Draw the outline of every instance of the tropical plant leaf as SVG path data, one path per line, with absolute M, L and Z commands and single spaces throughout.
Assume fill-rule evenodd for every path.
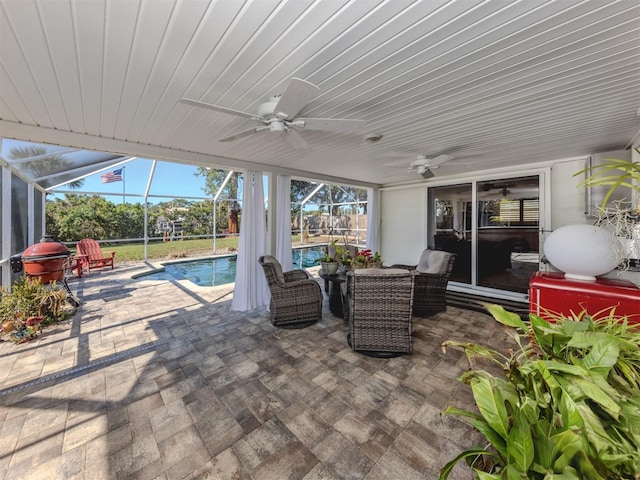
M 559 473 L 549 473 L 545 476 L 543 480 L 582 480 L 577 474 L 570 471 L 565 471 L 567 472 Z
M 554 458 L 556 458 L 554 465 L 554 471 L 564 471 L 576 454 L 581 451 L 583 442 L 581 437 L 574 430 L 565 430 L 551 436 L 551 440 L 554 445 Z
M 587 331 L 583 332 L 578 332 L 573 335 L 567 343 L 567 347 L 576 348 L 589 348 L 597 342 L 605 338 L 610 337 L 608 333 L 600 331 Z
M 558 323 L 562 331 L 566 336 L 568 342 L 572 338 L 579 332 L 583 332 L 587 331 L 590 327 L 592 323 L 589 316 L 585 316 L 583 320 L 577 321 L 572 320 L 567 318 L 561 319 Z
M 494 453 L 487 450 L 479 447 L 475 447 L 466 450 L 462 452 L 442 467 L 439 473 L 439 480 L 446 480 L 454 467 L 459 462 L 464 459 L 471 457 L 476 457 L 484 455 L 495 457 Z
M 527 480 L 528 478 L 526 473 L 519 470 L 515 464 L 509 463 L 506 467 L 502 474 L 501 478 L 508 480 Z
M 519 472 L 527 472 L 534 459 L 534 445 L 528 421 L 522 414 L 515 417 L 515 423 L 509 432 L 507 443 L 507 458 L 513 461 Z
M 596 372 L 605 377 L 607 376 L 610 370 L 617 362 L 620 352 L 618 343 L 614 338 L 606 337 L 607 338 L 602 338 L 595 342 L 589 353 L 584 357 L 583 364 L 584 367 L 592 372 Z
M 629 325 L 627 319 L 615 315 L 612 308 L 595 315 L 582 311 L 568 319 L 559 317 L 551 322 L 530 314 L 530 327 L 498 307 L 488 307 L 498 322 L 523 331 L 515 338 L 520 350 L 512 349 L 508 357 L 502 355 L 505 378 L 498 378 L 483 370 L 468 371 L 460 379 L 471 386 L 480 415 L 448 408 L 448 413 L 470 417 L 470 424 L 485 437 L 495 453 L 497 471 L 485 472 L 477 465 L 472 465 L 479 480 L 557 479 L 561 480 L 592 479 L 640 479 L 640 329 Z M 485 355 L 493 350 L 474 347 L 476 353 Z
M 505 360 L 506 362 L 506 357 L 497 351 L 478 344 L 467 342 L 461 342 L 450 340 L 442 343 L 441 348 L 444 353 L 446 353 L 447 347 L 450 346 L 463 348 L 470 364 L 472 364 L 471 360 L 476 357 L 478 357 L 490 360 L 500 365 L 502 365 Z
M 564 392 L 560 397 L 557 407 L 562 417 L 563 426 L 568 429 L 575 429 L 582 428 L 584 424 L 576 403 L 572 397 L 568 393 Z
M 496 474 L 485 472 L 477 469 L 473 469 L 478 479 L 479 480 L 499 480 L 503 477 L 499 474 Z
M 588 376 L 588 372 L 585 369 L 578 365 L 573 365 L 565 364 L 555 360 L 540 360 L 549 371 L 560 372 L 577 376 Z
M 584 452 L 580 452 L 576 457 L 577 463 L 576 467 L 581 477 L 582 478 L 596 480 L 604 480 L 607 478 L 600 474 L 592 461 L 593 456 L 587 456 Z
M 448 406 L 443 412 L 444 414 L 451 415 L 456 415 L 463 416 L 482 421 L 483 417 L 475 412 L 471 412 L 466 410 L 460 409 L 454 406 Z
M 535 425 L 539 421 L 539 417 L 540 413 L 537 407 L 537 403 L 535 399 L 529 398 L 524 398 L 520 403 L 520 408 L 518 414 L 524 416 L 531 425 Z
M 584 432 L 590 445 L 594 448 L 597 455 L 602 455 L 609 452 L 614 441 L 607 433 L 601 421 L 587 405 L 583 402 L 576 404 L 584 421 Z
M 640 446 L 640 406 L 636 404 L 635 406 L 633 402 L 629 401 L 621 404 L 622 415 L 627 428 L 631 434 L 638 437 L 636 441 Z
M 504 325 L 520 329 L 526 333 L 528 330 L 527 326 L 522 320 L 519 315 L 515 314 L 516 313 L 506 311 L 501 305 L 483 303 L 483 305 L 496 320 L 500 323 Z
M 612 416 L 617 419 L 620 412 L 620 407 L 617 402 L 612 399 L 603 389 L 598 386 L 592 381 L 579 378 L 575 378 L 574 381 L 577 384 L 584 395 L 600 405 Z
M 548 337 L 548 333 L 551 333 L 552 329 L 554 326 L 549 322 L 538 315 L 530 314 L 529 319 L 532 333 L 535 338 L 536 343 L 541 347 L 551 346 L 552 339 Z
M 506 440 L 508 436 L 509 421 L 503 397 L 500 391 L 489 378 L 476 376 L 471 382 L 471 386 L 476 403 L 482 415 L 489 425 L 493 429 Z
M 555 460 L 555 444 L 549 437 L 549 432 L 550 426 L 548 421 L 542 419 L 537 423 L 531 423 L 534 431 L 533 439 L 534 445 L 534 461 L 530 469 L 543 474 L 547 472 L 552 471 Z
M 491 445 L 498 453 L 503 459 L 507 459 L 507 444 L 504 438 L 493 429 L 489 425 L 485 420 L 471 420 L 470 422 L 474 428 L 476 428 L 480 433 L 484 435 Z
M 540 360 L 535 362 L 531 362 L 521 367 L 521 370 L 526 374 L 533 375 L 534 372 L 538 372 L 547 386 L 550 395 L 557 401 L 562 393 L 562 388 L 559 382 L 555 378 L 546 366 L 545 361 Z M 540 394 L 537 392 L 537 399 Z M 544 403 L 548 403 L 547 399 Z

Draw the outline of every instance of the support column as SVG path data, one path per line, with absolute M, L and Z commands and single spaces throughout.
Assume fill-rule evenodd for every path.
M 0 175 L 2 201 L 1 206 L 2 210 L 1 221 L 2 237 L 1 254 L 0 258 L 8 261 L 3 265 L 2 272 L 1 285 L 3 289 L 8 289 L 11 285 L 11 268 L 9 262 L 11 254 L 11 173 L 10 168 L 2 165 Z

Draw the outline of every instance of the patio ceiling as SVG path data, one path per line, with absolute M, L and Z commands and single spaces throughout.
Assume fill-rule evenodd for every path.
M 287 1 L 131 0 L 127 2 L 67 0 L 0 0 L 0 136 L 107 152 L 234 168 L 254 168 L 319 178 L 333 176 L 363 185 L 425 181 L 407 168 L 417 155 L 453 154 L 456 158 L 437 170 L 437 177 L 558 159 L 624 148 L 638 140 L 640 99 L 640 6 L 637 1 L 529 0 L 524 1 L 292 0 Z M 361 133 L 301 131 L 310 148 L 294 150 L 280 135 L 264 131 L 229 143 L 216 140 L 255 127 L 254 121 L 178 103 L 184 97 L 252 113 L 271 96 L 282 93 L 292 77 L 303 78 L 321 89 L 300 112 L 303 117 L 365 119 L 368 127 Z M 365 133 L 383 133 L 379 143 L 364 142 Z

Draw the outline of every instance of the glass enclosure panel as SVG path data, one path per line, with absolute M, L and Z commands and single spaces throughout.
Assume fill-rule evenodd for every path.
M 366 211 L 367 193 L 366 189 L 292 179 L 291 186 L 292 230 L 293 241 L 300 244 L 311 243 L 327 243 L 333 240 L 339 243 L 349 243 L 360 247 L 366 243 Z
M 158 161 L 156 167 L 150 190 L 150 195 L 197 197 L 211 197 L 217 192 L 214 191 L 207 195 L 205 169 L 200 170 L 197 166 Z M 228 171 L 221 171 L 220 175 L 222 179 L 227 175 Z M 151 162 L 148 161 L 149 165 L 146 174 L 146 178 L 148 178 Z M 224 194 L 222 196 L 218 198 L 224 198 Z
M 0 187 L 0 260 L 2 260 L 3 231 L 2 225 L 3 217 L 3 199 L 2 190 Z M 9 169 L 4 168 L 0 163 L 0 186 L 4 185 L 3 184 L 3 176 L 8 173 Z M 4 271 L 2 270 L 9 267 L 5 267 L 0 262 L 0 290 L 4 287 L 2 284 L 4 276 L 3 275 Z M 0 144 L 2 144 L 2 141 L 0 137 Z
M 105 166 L 114 163 L 121 159 L 122 155 L 92 151 L 85 151 L 61 146 L 35 143 L 17 140 L 8 140 L 6 151 L 3 147 L 3 156 L 9 163 L 27 177 L 37 180 L 39 184 L 45 188 L 64 183 L 96 169 L 96 165 Z
M 3 230 L 2 225 L 3 217 L 2 212 L 3 214 L 3 202 L 2 187 L 0 190 L 0 258 L 2 254 L 2 248 Z M 0 187 L 3 185 L 3 177 L 5 174 L 9 175 L 9 169 L 4 168 L 0 164 Z M 1 283 L 0 286 L 1 288 Z
M 28 202 L 27 183 L 16 176 L 12 174 L 11 179 L 11 254 L 16 254 L 25 250 L 28 246 Z
M 34 241 L 37 242 L 42 238 L 44 233 L 42 229 L 43 221 L 43 210 L 42 208 L 43 194 L 39 189 L 34 189 L 34 212 L 33 210 L 34 218 Z
M 447 251 L 457 254 L 450 280 L 471 284 L 471 224 L 472 184 L 461 184 L 457 185 L 429 188 L 429 211 L 436 213 L 430 217 L 433 219 L 430 231 L 433 232 L 432 248 Z
M 539 176 L 532 176 L 501 180 L 477 182 L 477 285 L 521 293 L 527 293 L 530 276 L 539 269 Z

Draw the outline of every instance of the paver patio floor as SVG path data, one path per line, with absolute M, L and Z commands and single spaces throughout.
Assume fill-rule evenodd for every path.
M 267 310 L 244 313 L 230 311 L 232 287 L 191 288 L 187 283 L 130 279 L 148 265 L 124 265 L 69 281 L 82 303 L 71 320 L 45 329 L 39 339 L 20 345 L 0 342 L 0 478 L 7 479 L 290 479 L 435 479 L 444 463 L 478 439 L 469 426 L 455 417 L 440 415 L 449 403 L 468 409 L 472 403 L 471 390 L 456 379 L 468 366 L 463 352 L 450 349 L 444 355 L 439 346 L 446 339 L 469 340 L 504 349 L 513 344 L 491 316 L 455 307 L 429 318 L 413 318 L 413 354 L 390 359 L 376 359 L 352 352 L 346 342 L 347 324 L 329 312 L 326 298 L 322 321 L 303 330 L 286 330 L 272 327 Z M 472 478 L 466 467 L 457 467 L 450 479 Z

